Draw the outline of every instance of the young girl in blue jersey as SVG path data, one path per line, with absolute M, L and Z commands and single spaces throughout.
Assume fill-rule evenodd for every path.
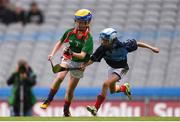
M 137 50 L 138 47 L 146 48 L 151 50 L 155 53 L 159 53 L 159 48 L 155 47 L 152 46 L 143 42 L 138 42 L 134 39 L 123 42 L 119 41 L 117 37 L 117 32 L 115 29 L 111 28 L 107 28 L 103 30 L 102 31 L 100 34 L 101 45 L 98 47 L 91 57 L 91 60 L 86 64 L 81 67 L 84 68 L 94 62 L 100 62 L 103 57 L 104 59 L 109 66 L 108 72 L 108 76 L 107 80 L 105 80 L 102 86 L 102 89 L 100 94 L 98 95 L 94 106 L 87 106 L 87 110 L 94 116 L 96 116 L 98 110 L 105 99 L 107 93 L 108 87 L 109 89 L 111 94 L 113 93 L 124 92 L 128 97 L 130 101 L 132 99 L 131 94 L 130 85 L 127 83 L 126 83 L 122 85 L 117 85 L 116 82 L 117 82 L 128 72 L 129 68 L 127 61 L 127 54 L 136 50 Z

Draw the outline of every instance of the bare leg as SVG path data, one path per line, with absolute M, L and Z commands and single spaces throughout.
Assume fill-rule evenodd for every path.
M 66 100 L 70 102 L 72 99 L 74 95 L 74 91 L 79 81 L 79 79 L 72 76 L 70 76 L 70 78 L 68 82 L 68 86 L 66 91 L 65 100 Z
M 68 72 L 67 71 L 63 71 L 63 72 L 58 73 L 56 78 L 55 78 L 51 87 L 51 89 L 58 89 L 60 85 L 64 79 L 66 75 Z
M 120 78 L 116 75 L 114 74 L 103 83 L 102 90 L 100 94 L 99 96 L 98 94 L 96 101 L 95 105 L 94 105 L 97 110 L 99 109 L 105 98 L 107 93 L 108 87 L 109 89 L 111 85 L 112 89 L 109 90 L 112 92 L 116 91 L 115 90 L 115 85 L 116 81 Z
M 79 81 L 79 78 L 76 78 L 71 75 L 70 74 L 70 78 L 69 79 L 67 88 L 65 97 L 64 100 L 65 98 L 64 109 L 64 116 L 70 116 L 69 108 L 74 95 L 74 91 Z
M 116 91 L 116 87 L 115 83 L 118 81 L 119 77 L 117 75 L 113 74 L 112 74 L 110 78 L 104 82 L 101 93 L 101 95 L 105 97 L 107 93 L 107 89 L 110 88 L 110 92 L 113 93 Z
M 50 101 L 54 100 L 53 99 L 53 98 L 57 92 L 60 86 L 60 85 L 64 79 L 66 75 L 68 72 L 67 71 L 63 71 L 63 72 L 58 73 L 56 77 L 53 81 L 53 84 L 52 85 L 47 99 Z
M 47 98 L 40 106 L 40 108 L 45 109 L 49 106 L 50 103 L 53 99 L 59 88 L 61 83 L 64 79 L 66 75 L 66 74 L 69 72 L 66 71 L 62 72 L 58 73 L 58 74 L 54 80 L 49 93 Z

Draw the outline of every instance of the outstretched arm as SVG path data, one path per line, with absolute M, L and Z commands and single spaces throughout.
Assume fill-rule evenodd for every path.
M 104 46 L 99 46 L 101 47 L 98 47 L 94 53 L 92 55 L 89 61 L 81 66 L 82 69 L 85 68 L 85 67 L 90 65 L 94 63 L 95 62 L 100 62 L 104 55 L 106 51 L 103 47 Z
M 51 60 L 52 58 L 60 48 L 62 44 L 59 40 L 54 47 L 52 51 L 48 56 L 48 60 Z
M 88 62 L 80 66 L 80 68 L 84 70 L 85 68 L 86 67 L 94 63 L 92 60 L 89 60 Z
M 90 65 L 94 63 L 94 61 L 90 60 L 85 64 L 84 65 L 85 67 Z
M 155 53 L 159 53 L 160 49 L 156 47 L 154 47 L 146 43 L 142 42 L 137 42 L 138 47 L 147 48 L 151 50 Z

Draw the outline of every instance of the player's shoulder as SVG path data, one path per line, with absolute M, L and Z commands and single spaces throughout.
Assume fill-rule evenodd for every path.
M 88 36 L 89 38 L 93 38 L 91 32 L 88 32 Z
M 129 53 L 130 52 L 134 51 L 138 48 L 137 41 L 134 39 L 129 39 L 128 41 L 127 39 L 125 46 Z
M 119 42 L 123 43 L 121 44 L 125 46 L 137 43 L 136 39 L 127 39 Z
M 111 47 L 104 45 L 100 45 L 98 48 L 98 50 L 102 50 L 100 51 L 105 52 L 112 49 L 111 48 Z
M 92 42 L 93 42 L 93 37 L 89 31 L 86 36 L 86 37 L 88 41 L 89 43 L 89 41 Z
M 137 42 L 136 39 L 127 39 L 126 42 L 127 43 Z

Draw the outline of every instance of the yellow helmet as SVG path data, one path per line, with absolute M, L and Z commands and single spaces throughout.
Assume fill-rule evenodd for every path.
M 75 16 L 75 20 L 89 21 L 91 20 L 92 16 L 91 12 L 87 9 L 81 9 L 77 11 L 76 10 Z

